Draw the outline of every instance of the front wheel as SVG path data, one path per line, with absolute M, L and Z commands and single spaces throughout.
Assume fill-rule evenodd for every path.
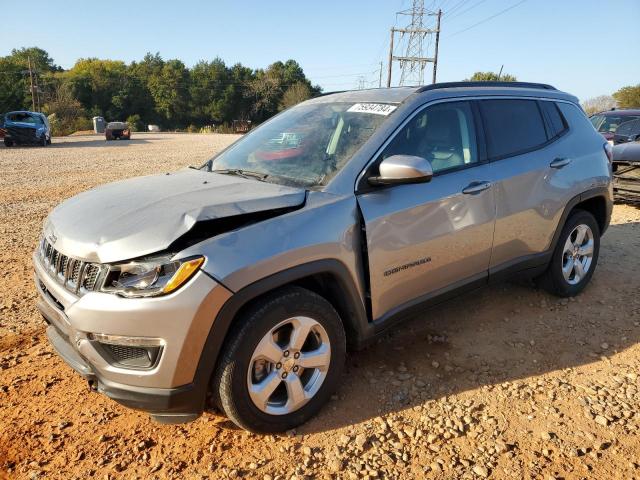
M 345 332 L 339 315 L 326 299 L 308 290 L 297 287 L 289 287 L 273 293 L 259 300 L 237 320 L 237 327 L 226 341 L 223 353 L 212 382 L 212 388 L 217 392 L 220 405 L 229 418 L 239 426 L 253 432 L 268 433 L 284 431 L 296 427 L 316 414 L 338 385 L 346 354 Z
M 10 147 L 13 146 L 14 143 L 13 142 L 11 139 L 5 137 L 3 140 L 6 147 Z
M 583 210 L 577 210 L 570 215 L 564 226 L 547 270 L 540 278 L 541 285 L 551 293 L 561 297 L 569 297 L 574 296 L 581 292 L 589 282 L 595 270 L 599 256 L 600 240 L 600 230 L 597 222 L 592 214 Z

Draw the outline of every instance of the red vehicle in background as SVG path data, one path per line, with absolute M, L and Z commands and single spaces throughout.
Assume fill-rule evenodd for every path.
M 2 139 L 5 137 L 6 133 L 6 131 L 4 127 L 4 114 L 1 114 L 0 112 L 0 139 Z
M 590 119 L 596 130 L 604 136 L 607 141 L 613 142 L 615 131 L 623 123 L 635 120 L 640 119 L 640 109 L 613 109 L 611 110 L 602 112 L 592 115 Z

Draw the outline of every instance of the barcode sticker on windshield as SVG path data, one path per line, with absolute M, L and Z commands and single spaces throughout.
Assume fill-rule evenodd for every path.
M 348 112 L 363 113 L 369 113 L 373 114 L 386 116 L 393 112 L 397 108 L 398 107 L 394 105 L 373 103 L 357 103 L 352 106 L 347 110 Z

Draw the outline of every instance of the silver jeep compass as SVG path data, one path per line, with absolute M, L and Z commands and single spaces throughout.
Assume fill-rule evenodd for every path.
M 347 348 L 360 348 L 411 312 L 482 285 L 517 274 L 525 274 L 558 296 L 574 296 L 586 287 L 596 268 L 601 236 L 608 227 L 612 208 L 610 148 L 586 117 L 574 97 L 547 85 L 526 83 L 448 83 L 422 87 L 364 90 L 320 96 L 282 112 L 199 167 L 120 181 L 75 196 L 52 210 L 33 258 L 39 307 L 48 324 L 47 335 L 60 356 L 98 391 L 127 406 L 144 410 L 163 423 L 182 422 L 197 418 L 212 402 L 239 426 L 258 433 L 288 430 L 313 416 L 338 386 Z

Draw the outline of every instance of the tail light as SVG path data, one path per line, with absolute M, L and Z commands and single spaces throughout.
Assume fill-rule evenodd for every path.
M 607 142 L 603 146 L 605 152 L 608 159 L 609 163 L 612 163 L 613 161 L 613 148 L 611 144 Z

